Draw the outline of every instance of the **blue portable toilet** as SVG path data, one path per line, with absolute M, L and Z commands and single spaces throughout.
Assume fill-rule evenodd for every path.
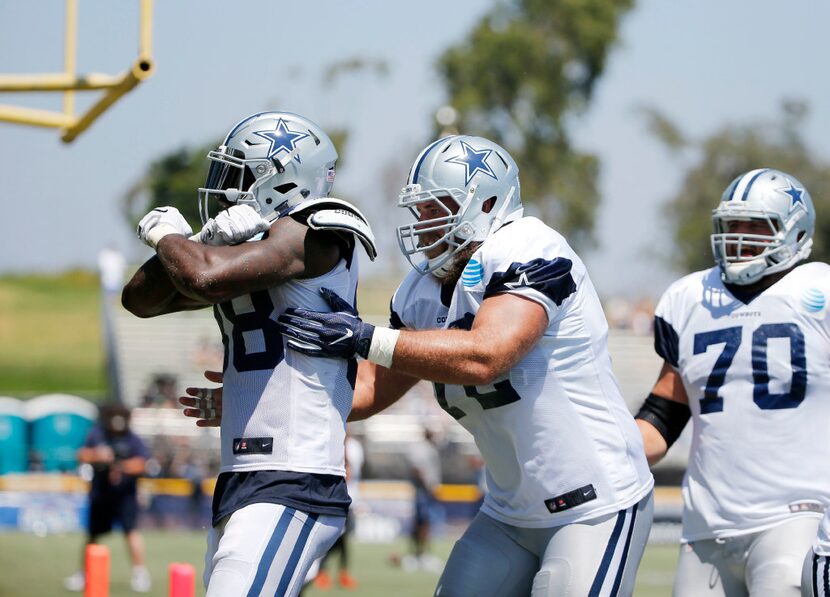
M 82 446 L 91 427 L 98 417 L 98 410 L 94 403 L 79 397 L 65 394 L 50 394 L 34 398 L 25 403 L 25 414 L 30 426 L 30 442 L 31 456 L 36 467 L 46 472 L 73 471 L 77 466 L 76 452 Z
M 0 474 L 25 472 L 28 467 L 26 429 L 26 421 L 23 404 L 19 399 L 0 396 Z

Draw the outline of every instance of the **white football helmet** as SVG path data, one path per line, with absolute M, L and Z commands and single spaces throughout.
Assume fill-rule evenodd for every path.
M 797 262 L 808 257 L 812 247 L 815 222 L 815 213 L 810 194 L 798 180 L 783 172 L 772 169 L 755 169 L 739 176 L 727 187 L 718 206 L 712 213 L 714 232 L 711 236 L 712 250 L 716 261 L 720 267 L 722 279 L 728 283 L 740 285 L 752 284 L 767 275 L 788 269 Z M 770 234 L 756 234 L 734 233 L 728 231 L 728 222 L 754 220 L 765 222 L 769 226 Z M 743 249 L 749 247 L 762 249 L 757 255 L 742 255 Z
M 439 216 L 398 227 L 397 232 L 400 249 L 415 269 L 422 274 L 431 273 L 439 278 L 446 276 L 453 262 L 452 257 L 472 242 L 483 241 L 504 223 L 521 217 L 523 212 L 517 166 L 507 151 L 495 143 L 484 138 L 471 136 L 448 136 L 434 142 L 421 152 L 411 168 L 408 179 L 399 196 L 399 207 L 407 208 L 419 219 L 419 207 L 433 200 L 443 213 Z M 444 243 L 447 248 L 438 255 L 418 264 L 413 259 L 413 255 L 435 249 Z M 421 235 L 438 235 L 437 240 L 426 242 Z
M 296 205 L 308 199 L 326 197 L 330 192 L 335 176 L 335 164 L 338 156 L 332 141 L 321 128 L 306 118 L 287 112 L 263 112 L 247 117 L 233 127 L 221 145 L 206 156 L 211 162 L 205 187 L 199 189 L 200 214 L 203 224 L 220 209 L 228 204 L 248 204 L 269 221 L 273 221 Z

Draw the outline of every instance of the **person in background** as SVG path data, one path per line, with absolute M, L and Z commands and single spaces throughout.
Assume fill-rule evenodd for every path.
M 88 544 L 98 543 L 100 538 L 111 531 L 114 523 L 118 522 L 124 533 L 132 565 L 131 588 L 136 592 L 147 593 L 151 588 L 151 577 L 145 565 L 145 551 L 143 539 L 137 529 L 138 504 L 137 499 L 137 480 L 144 472 L 149 452 L 142 440 L 130 430 L 130 410 L 119 404 L 110 404 L 100 407 L 100 421 L 90 431 L 83 446 L 78 452 L 78 463 L 90 465 L 93 471 L 89 494 Z M 64 580 L 65 588 L 70 591 L 82 591 L 85 587 L 85 574 L 79 571 Z
M 830 451 L 826 430 L 830 429 L 830 367 L 830 328 L 826 297 L 830 296 L 830 265 L 809 261 L 816 215 L 809 192 L 795 177 L 775 169 L 763 168 L 741 174 L 727 187 L 712 214 L 714 267 L 687 275 L 672 284 L 664 293 L 655 311 L 654 346 L 664 361 L 657 380 L 636 417 L 650 464 L 662 458 L 691 418 L 693 438 L 682 488 L 684 505 L 680 551 L 673 593 L 674 597 L 798 597 L 803 563 L 830 495 L 830 475 L 826 474 Z
M 438 505 L 436 494 L 437 489 L 440 484 L 442 472 L 440 454 L 433 431 L 424 426 L 422 438 L 414 444 L 407 454 L 411 479 L 414 489 L 414 517 L 410 536 L 413 553 L 403 557 L 401 564 L 403 569 L 409 571 L 420 569 L 432 571 L 441 571 L 442 562 L 436 557 L 428 553 L 431 533 L 431 523 Z

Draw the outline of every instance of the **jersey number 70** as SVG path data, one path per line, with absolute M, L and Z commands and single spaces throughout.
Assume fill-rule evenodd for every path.
M 778 324 L 762 324 L 752 334 L 752 352 L 753 400 L 759 408 L 766 410 L 797 408 L 805 398 L 807 381 L 807 371 L 804 334 L 795 323 L 780 323 Z M 742 342 L 743 330 L 742 326 L 736 326 L 694 335 L 693 351 L 695 355 L 707 352 L 709 346 L 715 344 L 724 345 L 707 380 L 703 397 L 700 402 L 701 414 L 706 414 L 723 411 L 723 398 L 718 393 L 725 380 L 727 372 Z M 792 378 L 789 391 L 775 394 L 769 391 L 769 377 L 767 357 L 768 342 L 769 338 L 788 338 L 790 345 L 790 362 L 792 369 Z

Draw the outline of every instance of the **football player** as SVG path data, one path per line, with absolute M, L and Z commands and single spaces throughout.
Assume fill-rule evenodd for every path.
M 830 597 L 830 509 L 827 509 L 819 527 L 819 531 L 812 548 L 809 552 L 804 564 L 802 576 L 802 597 Z
M 361 357 L 352 418 L 361 419 L 385 409 L 421 379 L 432 381 L 439 404 L 473 435 L 485 461 L 488 493 L 478 515 L 454 547 L 434 594 L 441 596 L 547 596 L 630 595 L 652 521 L 652 478 L 645 459 L 640 434 L 620 394 L 607 352 L 607 324 L 586 267 L 561 235 L 536 218 L 523 216 L 517 165 L 502 147 L 482 137 L 450 136 L 435 141 L 417 156 L 398 204 L 412 213 L 414 221 L 397 229 L 400 247 L 414 267 L 392 297 L 391 329 L 376 328 L 362 321 L 348 303 L 329 290 L 323 291 L 334 312 L 301 308 L 288 309 L 278 320 L 294 351 L 316 357 Z
M 297 595 L 311 563 L 324 554 L 341 533 L 350 501 L 345 484 L 344 453 L 345 421 L 351 406 L 356 368 L 355 360 L 314 360 L 295 352 L 286 352 L 275 320 L 288 304 L 325 308 L 319 289 L 325 285 L 354 302 L 358 273 L 355 245 L 360 241 L 372 259 L 376 256 L 372 233 L 360 211 L 344 201 L 328 198 L 335 174 L 336 151 L 325 131 L 304 117 L 284 112 L 263 112 L 246 118 L 234 126 L 220 146 L 208 154 L 210 166 L 205 187 L 199 190 L 203 227 L 196 243 L 188 238 L 192 232 L 181 214 L 173 207 L 154 209 L 139 222 L 138 236 L 156 251 L 125 286 L 121 302 L 140 318 L 212 306 L 224 343 L 224 408 L 221 418 L 221 470 L 214 493 L 213 527 L 209 532 L 204 579 L 208 597 L 235 595 Z
M 676 439 L 690 417 L 693 421 L 691 452 L 682 488 L 684 504 L 680 557 L 674 587 L 675 597 L 755 595 L 764 597 L 799 596 L 802 563 L 816 532 L 819 517 L 830 499 L 830 475 L 826 474 L 830 451 L 827 434 L 830 424 L 830 323 L 827 317 L 827 298 L 830 294 L 830 267 L 823 263 L 805 263 L 812 247 L 815 213 L 810 194 L 796 178 L 774 169 L 756 169 L 739 176 L 728 186 L 712 215 L 714 230 L 710 240 L 717 266 L 685 276 L 670 286 L 659 302 L 655 317 L 655 348 L 664 361 L 659 377 L 637 417 L 650 463 L 658 461 Z

